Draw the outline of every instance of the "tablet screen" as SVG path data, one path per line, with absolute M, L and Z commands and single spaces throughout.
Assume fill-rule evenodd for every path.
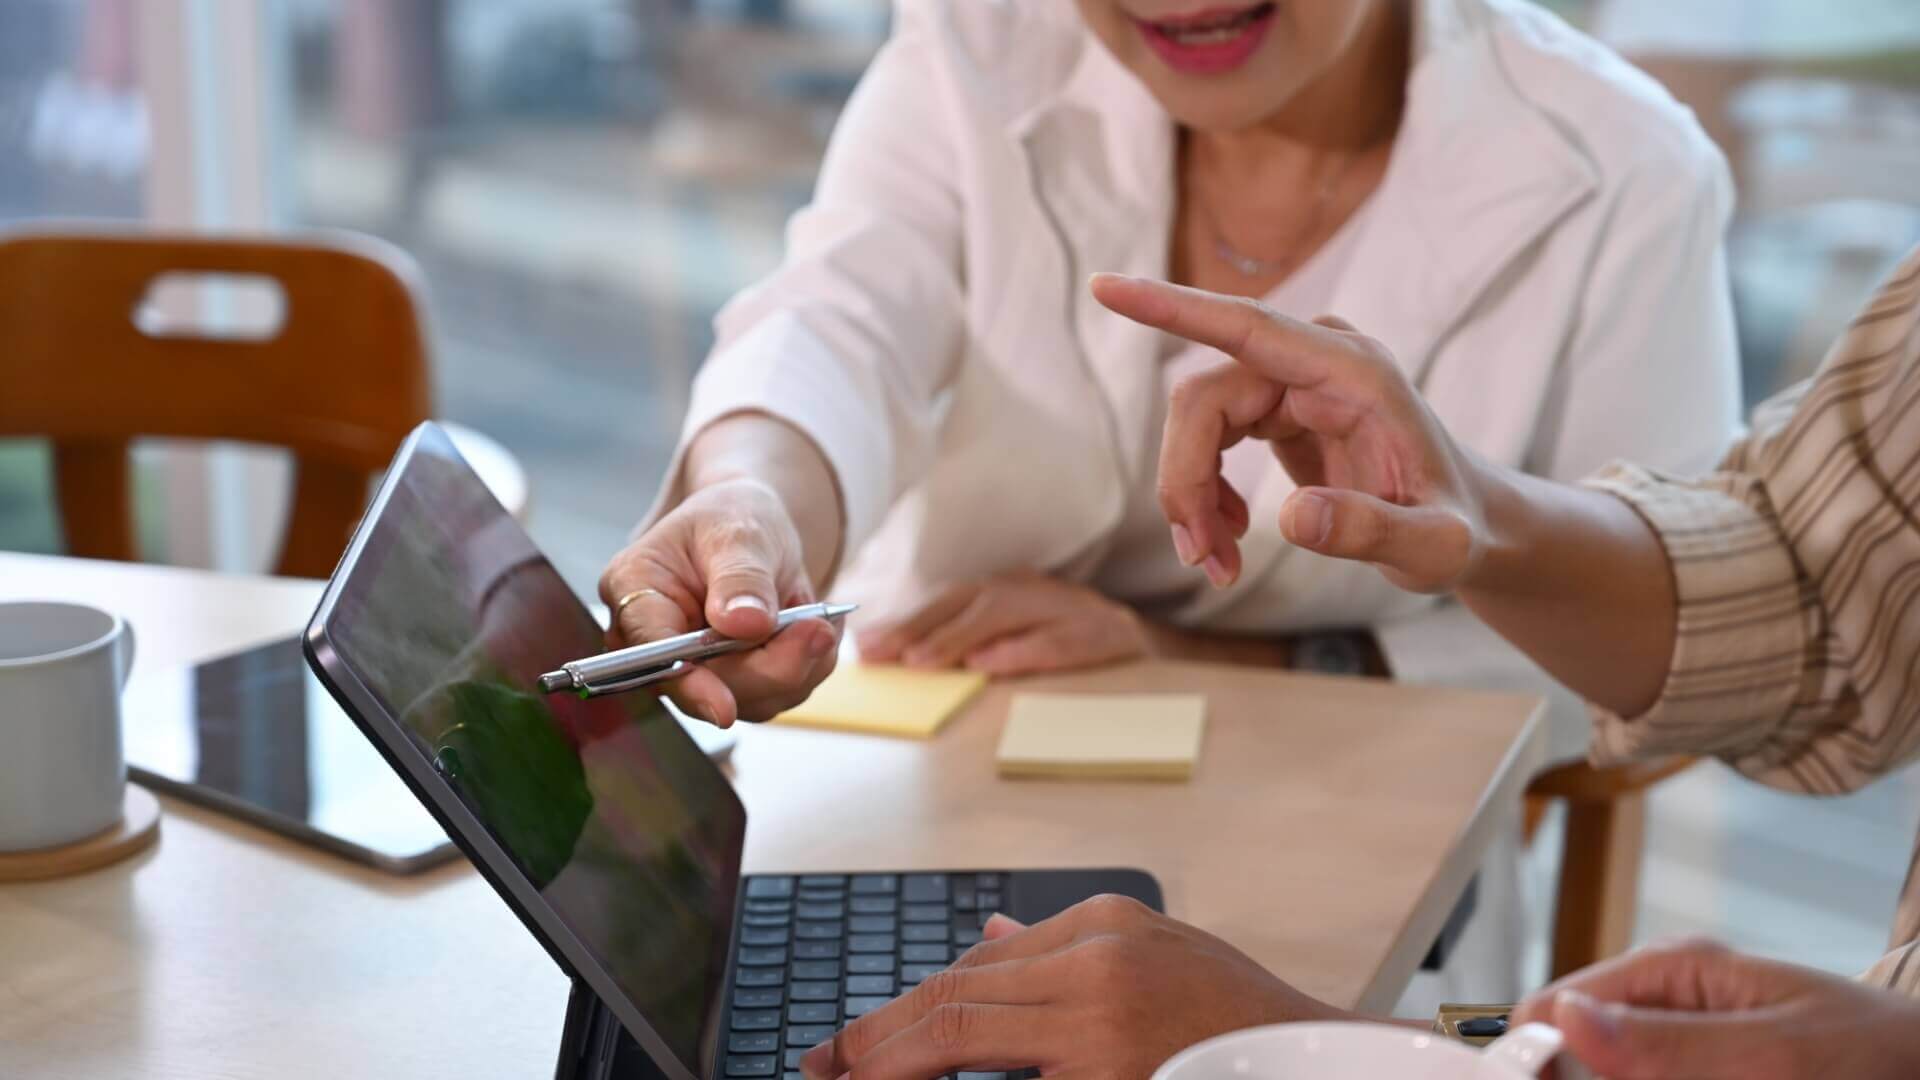
M 340 592 L 327 628 L 334 648 L 401 727 L 691 1073 L 701 1074 L 723 986 L 746 815 L 728 783 L 662 706 L 645 694 L 590 699 L 537 693 L 537 675 L 604 648 L 599 628 L 526 535 L 451 452 L 425 437 L 409 457 Z

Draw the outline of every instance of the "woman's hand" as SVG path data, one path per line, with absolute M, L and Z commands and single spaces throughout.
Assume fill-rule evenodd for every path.
M 964 667 L 998 677 L 1090 667 L 1150 655 L 1154 652 L 1155 632 L 1133 609 L 1092 589 L 1033 574 L 1019 574 L 951 587 L 905 620 L 859 635 L 862 658 L 878 662 L 898 662 L 921 668 Z
M 1597 1074 L 1618 1080 L 1671 1077 L 1794 1080 L 1835 1077 L 1865 1080 L 1920 1076 L 1920 1003 L 1809 969 L 1744 956 L 1712 944 L 1687 943 L 1641 950 L 1583 970 L 1541 991 L 1515 1011 L 1514 1022 L 1544 1021 L 1564 1032 L 1567 1051 Z
M 648 642 L 710 626 L 732 637 L 758 641 L 769 638 L 779 608 L 814 602 L 814 587 L 804 566 L 801 540 L 780 496 L 765 483 L 737 478 L 698 489 L 613 559 L 600 581 L 600 595 L 612 608 L 624 597 L 634 597 L 618 610 L 607 637 L 614 647 Z M 765 720 L 799 703 L 833 670 L 838 652 L 839 630 L 823 620 L 795 623 L 754 650 L 703 661 L 694 671 L 664 686 L 665 692 L 685 711 L 725 728 L 736 719 Z
M 1472 459 L 1457 446 L 1412 387 L 1384 347 L 1335 319 L 1302 324 L 1255 301 L 1138 279 L 1102 274 L 1092 280 L 1094 297 L 1116 313 L 1223 351 L 1237 360 L 1184 380 L 1173 392 L 1160 464 L 1159 493 L 1180 558 L 1191 566 L 1217 559 L 1229 581 L 1240 573 L 1238 539 L 1247 529 L 1247 504 L 1220 474 L 1220 453 L 1246 438 L 1264 439 L 1299 486 L 1280 510 L 1280 527 L 1290 543 L 1322 554 L 1370 562 L 1402 588 L 1429 592 L 1450 589 L 1471 574 L 1486 545 L 1485 517 Z
M 1103 895 L 1029 928 L 999 916 L 988 924 L 985 941 L 902 997 L 859 1019 L 802 1058 L 801 1068 L 808 1080 L 919 1080 L 961 1070 L 999 1071 L 1038 1066 L 1045 1075 L 1142 1080 L 1180 1049 L 1221 1033 L 1275 1022 L 1340 1018 L 1337 1011 L 1295 990 L 1225 943 L 1129 899 Z

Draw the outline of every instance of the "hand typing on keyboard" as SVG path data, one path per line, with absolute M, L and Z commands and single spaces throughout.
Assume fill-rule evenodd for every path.
M 920 1080 L 965 1071 L 1002 1072 L 1037 1066 L 1043 1073 L 1145 1079 L 1174 1052 L 1217 1034 L 1273 1022 L 1351 1018 L 1294 989 L 1224 942 L 1128 899 L 1104 895 L 1028 928 L 1002 915 L 987 921 L 982 942 L 965 952 L 951 967 L 931 974 L 903 996 L 865 1013 L 799 1060 L 807 1080 L 835 1080 L 851 1072 L 860 1080 Z

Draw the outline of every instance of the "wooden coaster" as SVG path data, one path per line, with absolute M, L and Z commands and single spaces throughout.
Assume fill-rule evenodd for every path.
M 90 837 L 64 846 L 17 853 L 0 853 L 0 883 L 40 880 L 73 875 L 96 869 L 128 857 L 150 846 L 158 837 L 161 812 L 157 798 L 143 787 L 128 782 L 125 790 L 122 819 L 118 824 Z

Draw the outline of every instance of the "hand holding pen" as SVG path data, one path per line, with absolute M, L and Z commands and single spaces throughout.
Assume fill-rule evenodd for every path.
M 710 628 L 726 638 L 751 643 L 752 648 L 709 657 L 684 674 L 653 687 L 687 714 L 727 728 L 736 719 L 767 720 L 801 702 L 834 669 L 842 630 L 834 621 L 804 617 L 782 628 L 776 622 L 780 610 L 813 603 L 818 597 L 802 560 L 800 539 L 782 504 L 763 484 L 721 482 L 696 490 L 615 557 L 600 582 L 600 594 L 613 611 L 607 644 L 614 647 L 643 645 Z

